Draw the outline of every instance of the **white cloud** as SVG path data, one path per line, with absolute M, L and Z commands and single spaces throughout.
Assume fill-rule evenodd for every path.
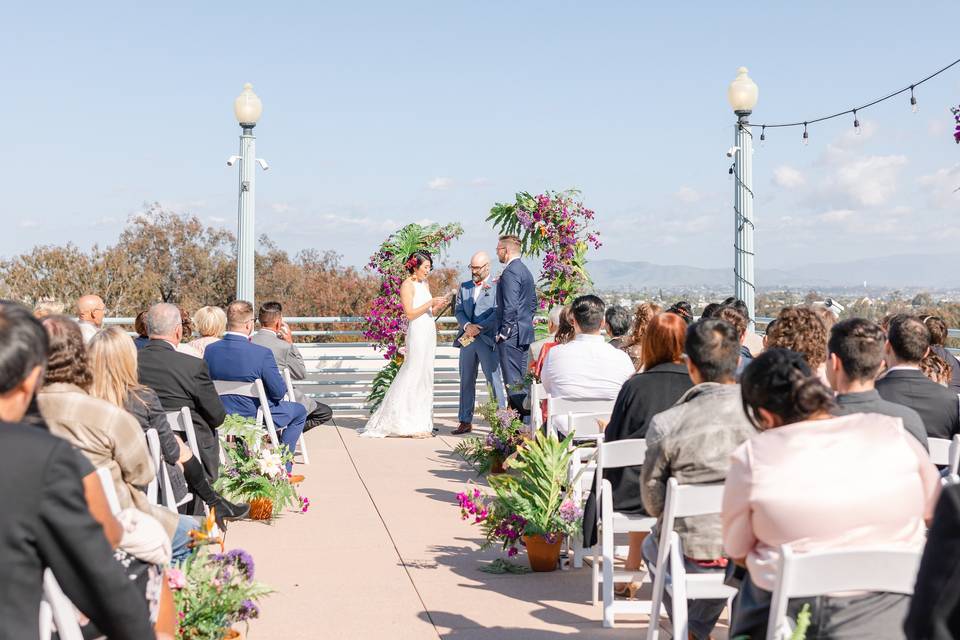
M 448 189 L 454 185 L 454 179 L 447 177 L 436 177 L 428 182 L 427 187 L 430 190 L 439 191 Z
M 287 213 L 294 210 L 293 206 L 287 203 L 274 203 L 269 206 L 273 212 L 280 214 Z
M 110 226 L 118 224 L 121 222 L 118 218 L 110 216 L 104 216 L 94 221 L 89 223 L 89 226 L 93 227 Z
M 688 186 L 682 186 L 673 196 L 679 201 L 686 204 L 692 204 L 697 202 L 702 198 L 699 192 L 693 188 Z
M 839 223 L 850 219 L 855 213 L 855 211 L 848 209 L 836 209 L 827 211 L 818 215 L 817 219 L 823 222 L 830 223 Z
M 775 169 L 773 181 L 777 186 L 788 189 L 793 189 L 801 186 L 805 184 L 806 180 L 803 174 L 799 170 L 789 166 L 783 165 Z
M 907 162 L 907 158 L 902 155 L 877 156 L 875 155 L 842 163 L 835 169 L 833 183 L 837 189 L 858 204 L 865 206 L 881 206 L 887 204 L 897 192 L 899 175 L 902 168 Z
M 485 177 L 478 177 L 470 180 L 470 185 L 474 187 L 487 187 L 492 185 L 492 181 Z
M 23 229 L 37 228 L 42 225 L 39 221 L 31 219 L 22 219 L 18 224 L 18 228 Z

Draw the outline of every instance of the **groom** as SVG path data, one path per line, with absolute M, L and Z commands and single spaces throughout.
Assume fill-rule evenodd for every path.
M 497 289 L 497 348 L 504 382 L 508 389 L 523 380 L 528 366 L 528 353 L 530 344 L 534 342 L 534 317 L 537 307 L 537 302 L 534 278 L 529 270 L 520 259 L 521 244 L 518 237 L 511 235 L 500 236 L 497 248 L 497 255 L 500 262 L 506 265 L 499 279 Z M 521 410 L 524 393 L 508 397 L 516 410 Z
M 506 397 L 496 350 L 495 338 L 497 326 L 497 313 L 495 308 L 497 297 L 497 285 L 489 282 L 490 268 L 490 257 L 484 252 L 478 252 L 470 260 L 471 280 L 461 284 L 456 299 L 455 316 L 458 322 L 459 334 L 454 342 L 454 346 L 460 348 L 459 364 L 460 382 L 459 409 L 459 425 L 453 434 L 464 434 L 472 431 L 472 422 L 475 405 L 478 364 L 483 368 L 484 376 L 493 389 L 499 407 L 506 407 Z

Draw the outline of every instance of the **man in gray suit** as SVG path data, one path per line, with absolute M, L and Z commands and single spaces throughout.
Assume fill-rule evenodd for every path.
M 492 387 L 499 406 L 506 407 L 506 396 L 496 350 L 497 315 L 496 310 L 496 284 L 490 282 L 490 257 L 484 252 L 478 252 L 470 260 L 471 280 L 461 284 L 456 297 L 455 316 L 458 322 L 459 332 L 453 346 L 460 348 L 459 364 L 460 380 L 459 413 L 459 425 L 453 434 L 463 434 L 471 431 L 476 399 L 476 380 L 479 366 L 483 368 L 484 376 Z
M 306 376 L 306 368 L 302 355 L 293 343 L 290 329 L 283 321 L 281 304 L 277 302 L 268 302 L 263 304 L 259 310 L 258 317 L 261 327 L 251 338 L 252 343 L 269 348 L 273 353 L 278 367 L 281 371 L 288 370 L 292 380 L 303 380 Z M 332 417 L 331 408 L 308 397 L 294 386 L 295 401 L 304 406 L 308 412 L 304 431 L 329 421 Z

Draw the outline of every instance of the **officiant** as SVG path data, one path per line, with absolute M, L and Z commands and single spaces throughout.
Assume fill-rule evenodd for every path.
M 482 368 L 487 382 L 492 388 L 499 406 L 506 407 L 506 396 L 496 349 L 497 316 L 496 309 L 496 284 L 490 281 L 491 262 L 486 252 L 478 252 L 470 260 L 471 280 L 461 283 L 456 296 L 455 314 L 459 330 L 454 346 L 460 349 L 459 364 L 460 384 L 458 426 L 453 434 L 463 434 L 471 432 L 476 399 L 476 385 L 478 366 Z

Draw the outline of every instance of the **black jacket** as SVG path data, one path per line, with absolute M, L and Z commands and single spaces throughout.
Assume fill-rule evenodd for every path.
M 39 638 L 38 615 L 42 593 L 43 570 L 49 567 L 68 598 L 110 639 L 150 639 L 154 637 L 146 601 L 115 560 L 103 530 L 88 511 L 82 482 L 83 468 L 78 461 L 79 454 L 65 441 L 31 425 L 0 423 L 0 498 L 4 504 L 0 522 L 0 639 Z
M 843 394 L 836 395 L 837 406 L 833 414 L 840 416 L 861 413 L 872 413 L 901 418 L 905 429 L 919 441 L 925 450 L 929 450 L 926 432 L 923 421 L 919 414 L 907 406 L 884 400 L 876 390 Z
M 208 475 L 213 479 L 217 478 L 219 463 L 219 445 L 215 429 L 222 424 L 227 414 L 210 377 L 205 360 L 178 352 L 166 341 L 152 340 L 138 352 L 139 381 L 155 391 L 165 411 L 170 412 L 186 407 L 190 409 L 197 437 L 201 460 Z
M 909 611 L 904 623 L 904 631 L 908 640 L 952 640 L 960 636 L 960 536 L 956 535 L 960 527 L 960 485 L 953 484 L 944 489 L 938 502 L 923 554 Z
M 928 379 L 918 369 L 897 369 L 889 372 L 876 382 L 876 388 L 883 399 L 909 407 L 918 413 L 923 421 L 928 437 L 949 439 L 960 432 L 960 399 L 956 393 Z

